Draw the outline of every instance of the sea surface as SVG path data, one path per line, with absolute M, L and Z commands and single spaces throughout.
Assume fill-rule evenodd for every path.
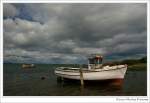
M 37 63 L 35 68 L 26 69 L 22 69 L 20 64 L 4 64 L 3 69 L 3 95 L 6 96 L 146 96 L 147 94 L 147 73 L 146 69 L 144 70 L 137 70 L 139 71 L 133 70 L 127 70 L 124 81 L 122 86 L 117 86 L 111 85 L 107 82 L 99 82 L 101 81 L 93 82 L 89 82 L 85 83 L 84 87 L 80 85 L 80 81 L 70 81 L 66 80 L 62 81 L 58 79 L 57 78 L 54 73 L 54 69 L 60 65 L 39 64 L 38 65 Z

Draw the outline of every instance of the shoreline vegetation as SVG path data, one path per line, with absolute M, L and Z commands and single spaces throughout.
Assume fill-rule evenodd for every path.
M 104 63 L 103 66 L 107 65 L 111 66 L 116 65 L 127 64 L 128 66 L 128 70 L 147 70 L 147 57 L 143 57 L 139 59 L 128 59 L 120 61 L 116 61 L 112 62 Z M 38 65 L 52 65 L 56 67 L 61 67 L 59 66 L 66 67 L 80 67 L 80 65 L 78 64 L 43 64 L 35 63 L 33 64 L 37 65 L 38 68 Z M 20 66 L 25 63 L 3 63 L 6 64 L 19 64 Z M 83 69 L 85 67 L 87 67 L 87 64 L 82 64 Z M 26 63 L 29 64 L 31 63 Z
M 109 63 L 104 63 L 104 65 L 111 65 L 109 66 L 116 65 L 127 64 L 128 66 L 128 70 L 147 70 L 147 57 L 143 57 L 139 59 L 128 59 L 120 61 L 116 61 Z

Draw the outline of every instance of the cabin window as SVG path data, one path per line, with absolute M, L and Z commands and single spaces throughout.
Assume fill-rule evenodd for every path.
M 95 64 L 95 63 L 94 59 L 89 59 L 89 64 Z
M 89 64 L 101 64 L 102 63 L 102 59 L 92 58 L 89 59 Z

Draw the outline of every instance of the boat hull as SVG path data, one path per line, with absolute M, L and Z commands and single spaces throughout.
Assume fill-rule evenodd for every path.
M 106 70 L 98 71 L 94 71 L 86 72 L 88 71 L 83 71 L 83 80 L 102 80 L 117 79 L 123 79 L 127 69 L 127 66 L 124 67 L 116 69 Z M 72 72 L 74 71 L 65 71 L 55 70 L 55 74 L 60 77 L 70 79 L 80 80 L 80 72 L 78 71 Z

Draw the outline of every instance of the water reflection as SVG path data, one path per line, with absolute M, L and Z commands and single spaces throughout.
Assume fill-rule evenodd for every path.
M 60 88 L 64 90 L 62 91 L 66 94 L 63 95 L 68 95 L 68 96 L 72 95 L 77 96 L 88 96 L 86 95 L 97 96 L 102 95 L 111 96 L 116 95 L 114 96 L 119 95 L 117 96 L 122 95 L 123 95 L 122 88 L 123 90 L 123 84 L 121 85 L 114 85 L 112 81 L 84 81 L 84 84 L 86 85 L 80 85 L 80 81 L 75 80 L 71 80 L 65 79 L 61 80 L 60 78 L 58 79 L 57 80 L 57 84 L 58 88 Z

